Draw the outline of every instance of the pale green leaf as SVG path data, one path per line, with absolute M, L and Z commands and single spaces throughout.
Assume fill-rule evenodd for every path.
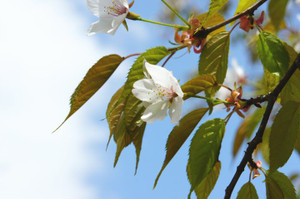
M 288 68 L 290 59 L 289 60 L 289 55 L 284 45 L 278 37 L 270 33 L 262 31 L 259 35 L 259 39 L 257 45 L 258 55 L 263 65 L 269 72 L 274 73 L 278 73 L 282 76 L 285 74 Z
M 289 101 L 283 105 L 281 109 L 277 115 L 272 126 L 271 131 L 269 143 L 270 151 L 270 169 L 275 170 L 282 166 L 286 163 L 293 151 L 300 129 L 300 105 L 295 102 Z
M 285 15 L 285 11 L 287 6 L 288 0 L 270 0 L 268 8 L 269 14 L 271 21 L 274 26 L 276 30 L 278 30 L 283 20 Z
M 227 32 L 220 32 L 212 37 L 206 44 L 204 47 L 202 52 L 200 56 L 199 67 L 199 75 L 210 74 L 215 74 L 217 82 L 221 84 L 222 84 L 225 78 L 227 70 L 228 64 L 228 57 L 230 38 L 230 34 Z
M 69 113 L 63 122 L 57 129 L 72 115 L 84 104 L 97 92 L 113 73 L 121 63 L 124 59 L 125 58 L 118 56 L 120 55 L 113 54 L 101 58 L 96 64 L 91 67 L 87 73 L 84 78 L 80 83 L 71 97 L 70 104 L 70 111 Z
M 246 138 L 250 138 L 257 126 L 261 120 L 265 110 L 265 108 L 259 108 L 261 109 L 257 109 L 251 114 L 246 116 L 246 117 L 242 122 L 237 131 L 235 136 L 233 148 L 233 156 L 236 156 L 237 153 L 240 148 L 241 145 L 245 139 Z
M 247 183 L 243 185 L 238 193 L 237 199 L 258 199 L 258 196 L 256 190 L 254 186 L 251 182 L 247 182 Z
M 281 103 L 282 105 L 286 103 L 287 101 L 291 101 L 300 102 L 300 71 L 298 70 L 296 70 L 280 94 L 281 99 Z M 290 57 L 290 62 L 289 66 L 291 66 L 296 58 L 298 54 L 294 49 L 294 48 L 286 44 L 285 45 Z
M 234 15 L 236 15 L 240 13 L 241 13 L 249 8 L 255 3 L 259 0 L 239 0 L 239 2 L 236 10 Z M 231 25 L 235 22 L 233 22 L 229 25 Z
M 224 17 L 220 14 L 217 13 L 215 14 L 211 17 L 207 19 L 206 18 L 208 13 L 204 13 L 202 14 L 197 16 L 196 18 L 199 19 L 199 20 L 205 28 L 211 27 L 221 23 L 221 22 L 225 21 Z M 222 27 L 210 33 L 207 37 L 208 39 L 212 36 L 220 32 L 226 31 L 225 26 Z
M 211 171 L 218 160 L 219 152 L 220 152 L 221 144 L 225 130 L 225 121 L 221 119 L 213 119 L 215 120 L 210 120 L 201 125 L 192 139 L 189 152 L 189 158 L 187 167 L 190 171 L 190 176 L 191 190 L 190 188 L 189 199 L 192 192 L 203 180 Z
M 124 91 L 120 99 L 127 98 L 129 94 L 130 94 L 133 87 L 134 82 L 143 78 L 144 77 L 143 68 L 143 64 L 144 60 L 145 60 L 151 64 L 156 64 L 164 58 L 171 53 L 167 48 L 163 47 L 156 47 L 151 49 L 150 49 L 140 55 L 135 62 L 131 68 L 128 74 L 126 84 L 125 82 Z
M 221 166 L 221 162 L 217 161 L 210 173 L 205 177 L 199 185 L 195 188 L 195 192 L 198 199 L 207 199 L 214 187 L 218 179 L 220 172 Z
M 269 150 L 270 152 L 269 145 L 269 141 L 271 130 L 271 128 L 266 128 L 263 135 L 263 139 L 261 144 L 259 146 L 260 151 L 261 149 L 262 155 L 263 157 L 266 162 L 266 163 L 270 164 L 269 155 Z
M 196 126 L 208 110 L 207 108 L 201 108 L 193 111 L 184 116 L 179 122 L 179 125 L 175 126 L 169 136 L 167 141 L 166 148 L 166 154 L 164 162 L 162 167 L 155 181 L 154 187 L 156 186 L 159 178 L 165 168 L 181 147 L 192 132 Z
M 228 1 L 229 0 L 211 0 L 210 3 L 208 14 L 207 13 L 206 19 L 205 21 L 211 17 L 219 11 Z
M 263 83 L 263 87 L 264 93 L 262 94 L 268 94 L 268 93 L 273 91 L 278 84 L 280 80 L 280 76 L 277 74 L 272 73 L 265 69 L 264 72 Z
M 273 171 L 275 172 L 268 172 L 266 178 L 267 193 L 268 199 L 296 199 L 296 196 L 295 189 L 289 178 L 282 173 L 277 171 Z
M 205 89 L 211 88 L 215 86 L 217 86 L 216 77 L 213 75 L 209 75 L 202 75 L 190 80 L 183 85 L 181 87 L 185 95 L 184 98 L 185 99 L 189 98 L 190 95 L 195 95 L 201 92 L 207 90 Z

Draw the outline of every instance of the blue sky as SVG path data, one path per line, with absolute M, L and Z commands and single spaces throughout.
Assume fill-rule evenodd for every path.
M 105 110 L 111 96 L 124 82 L 129 68 L 134 59 L 127 60 L 121 65 L 103 88 L 91 99 L 55 133 L 51 133 L 63 120 L 69 110 L 69 98 L 89 68 L 101 57 L 108 54 L 117 53 L 123 56 L 134 53 L 159 45 L 168 46 L 168 40 L 163 40 L 162 34 L 168 30 L 172 36 L 174 30 L 140 22 L 129 22 L 129 33 L 121 26 L 115 36 L 100 34 L 88 37 L 86 32 L 90 24 L 97 20 L 88 10 L 84 0 L 71 1 L 67 0 L 16 0 L 11 2 L 7 1 L 0 6 L 0 65 L 1 69 L 0 78 L 0 122 L 1 126 L 0 137 L 0 198 L 14 199 L 25 198 L 36 199 L 40 198 L 73 199 L 135 199 L 170 198 L 179 199 L 186 198 L 190 187 L 185 173 L 190 141 L 189 139 L 164 171 L 155 190 L 152 190 L 154 180 L 161 167 L 165 154 L 165 143 L 168 135 L 173 127 L 168 119 L 148 126 L 145 134 L 138 173 L 134 177 L 135 155 L 134 147 L 130 146 L 123 151 L 117 166 L 113 168 L 115 144 L 111 142 L 109 149 L 105 151 L 106 142 L 109 134 L 105 119 Z M 237 125 L 236 121 L 242 121 L 235 115 L 227 127 L 220 155 L 222 166 L 221 174 L 215 189 L 210 198 L 223 198 L 225 188 L 231 179 L 237 165 L 243 154 L 242 150 L 234 161 L 231 156 L 232 142 Z M 196 69 L 199 56 L 192 53 L 181 56 L 185 52 L 180 52 L 166 67 L 185 83 L 192 71 Z M 154 19 L 162 4 L 159 0 L 146 2 L 137 0 L 132 11 L 141 14 L 145 18 Z M 230 51 L 230 63 L 233 58 L 246 69 L 246 73 L 252 82 L 253 71 L 248 64 L 249 60 L 246 55 L 245 43 L 236 46 L 232 45 Z M 282 170 L 289 174 L 297 170 L 298 155 L 294 154 L 292 158 Z M 248 178 L 247 168 L 234 191 L 233 198 Z M 263 178 L 254 180 L 260 193 L 264 192 Z M 227 113 L 223 110 L 208 118 L 218 117 L 224 118 Z M 186 102 L 184 113 L 191 109 Z

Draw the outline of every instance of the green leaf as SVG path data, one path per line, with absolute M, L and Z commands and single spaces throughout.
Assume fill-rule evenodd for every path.
M 281 103 L 282 105 L 289 101 L 291 101 L 300 102 L 300 71 L 298 70 L 296 70 L 280 94 L 281 99 Z M 289 66 L 291 66 L 296 58 L 298 54 L 294 49 L 294 48 L 286 44 L 285 45 L 290 57 L 290 62 Z
M 210 3 L 210 5 L 208 13 L 206 16 L 206 20 L 205 21 L 209 18 L 211 17 L 219 11 L 228 1 L 229 0 L 211 0 Z
M 277 171 L 273 171 L 275 172 L 268 172 L 266 176 L 266 180 L 267 196 L 268 199 L 296 199 L 296 195 L 294 187 L 289 178 L 282 173 Z
M 119 98 L 121 95 L 123 91 L 124 87 L 122 86 L 113 96 L 110 101 L 108 105 L 106 113 L 106 117 L 109 127 L 110 130 L 110 134 L 107 145 L 107 148 L 112 136 L 114 133 L 117 126 L 122 113 L 124 109 L 124 102 L 119 102 Z
M 263 82 L 263 86 L 264 94 L 268 94 L 269 92 L 273 91 L 278 84 L 280 80 L 280 76 L 277 74 L 271 73 L 267 70 L 265 68 L 264 73 Z
M 144 59 L 151 64 L 156 64 L 160 61 L 165 57 L 171 53 L 167 48 L 163 47 L 157 47 L 148 50 L 140 55 L 135 62 L 131 68 L 128 75 L 127 80 L 125 84 L 124 91 L 120 99 L 127 98 L 129 94 L 130 94 L 133 87 L 133 85 L 136 81 L 141 79 L 144 77 L 143 66 Z
M 141 101 L 136 98 L 133 94 L 130 94 L 128 97 L 124 111 L 125 117 L 125 123 L 127 128 L 129 132 L 134 132 L 136 128 L 138 128 L 143 123 L 140 119 L 145 109 L 145 107 L 143 106 Z M 135 135 L 131 135 L 132 139 Z
M 166 154 L 164 162 L 162 167 L 155 181 L 154 188 L 156 187 L 158 181 L 160 176 L 165 168 L 181 147 L 192 132 L 196 126 L 208 110 L 207 108 L 201 108 L 193 111 L 184 116 L 179 122 L 179 125 L 175 126 L 169 136 L 167 141 L 166 148 Z
M 269 145 L 269 141 L 271 130 L 271 128 L 266 128 L 263 135 L 263 139 L 261 144 L 259 146 L 260 151 L 261 149 L 262 155 L 265 161 L 269 164 L 270 164 L 269 155 L 269 150 L 270 152 Z
M 247 183 L 243 185 L 238 193 L 237 199 L 258 199 L 258 196 L 256 190 L 254 186 L 251 182 L 247 182 Z
M 281 1 L 275 0 L 271 0 L 268 7 L 270 19 L 274 26 L 276 30 L 278 30 L 283 20 L 285 15 L 285 11 L 287 6 L 288 0 L 279 0 Z
M 237 131 L 235 136 L 233 148 L 233 156 L 236 156 L 237 153 L 240 148 L 241 145 L 247 136 L 248 140 L 249 139 L 253 133 L 257 126 L 261 120 L 265 110 L 265 108 L 259 108 L 261 109 L 257 109 L 251 114 L 246 116 L 246 117 L 242 122 Z
M 263 65 L 269 72 L 274 73 L 278 73 L 282 76 L 285 74 L 288 68 L 290 59 L 289 60 L 289 55 L 284 45 L 278 37 L 270 33 L 262 31 L 259 35 L 259 39 L 257 45 L 258 55 Z
M 72 96 L 70 102 L 70 111 L 69 113 L 63 122 L 55 131 L 72 115 L 84 104 L 96 93 L 109 78 L 121 63 L 124 59 L 125 58 L 118 56 L 120 55 L 113 54 L 111 55 L 105 56 L 100 59 L 95 65 L 91 67 L 84 78 L 75 90 L 75 91 Z
M 124 114 L 123 114 L 119 120 L 118 125 L 117 124 L 116 130 L 114 134 L 114 139 L 117 145 L 116 155 L 115 156 L 114 167 L 115 167 L 117 163 L 121 153 L 124 148 L 131 144 L 132 140 L 132 139 L 127 131 L 125 123 Z
M 136 135 L 133 140 L 133 143 L 135 147 L 136 151 L 136 162 L 135 175 L 137 172 L 139 161 L 140 153 L 142 146 L 142 142 L 145 129 L 146 125 L 146 124 L 147 123 L 143 122 L 141 127 L 137 129 Z
M 195 191 L 197 198 L 202 199 L 207 199 L 214 187 L 218 179 L 220 172 L 221 166 L 221 162 L 217 161 L 210 173 L 205 177 L 202 181 L 195 189 Z
M 222 119 L 213 119 L 215 120 L 210 120 L 202 124 L 192 139 L 189 152 L 189 157 L 188 164 L 187 168 L 190 169 L 190 179 L 191 187 L 189 197 L 190 198 L 192 192 L 203 180 L 211 171 L 218 160 L 218 158 L 221 146 L 222 139 L 225 131 L 225 121 Z
M 204 47 L 202 52 L 200 56 L 199 67 L 199 75 L 210 74 L 214 74 L 216 75 L 216 79 L 218 83 L 222 84 L 225 78 L 227 70 L 228 64 L 228 54 L 229 50 L 230 36 L 229 32 L 220 32 L 212 37 L 206 44 Z
M 270 170 L 275 170 L 280 167 L 281 167 L 286 163 L 293 151 L 300 129 L 300 105 L 295 102 L 290 101 L 283 105 L 281 109 L 276 116 L 276 117 L 272 126 L 271 131 L 269 143 L 270 151 Z
M 190 98 L 189 97 L 189 95 L 195 95 L 201 92 L 207 90 L 205 89 L 211 88 L 215 86 L 217 86 L 216 77 L 213 75 L 202 75 L 190 80 L 180 87 L 185 94 L 184 99 Z
M 205 28 L 211 27 L 221 23 L 221 22 L 225 21 L 224 17 L 220 14 L 217 13 L 215 14 L 211 17 L 207 19 L 207 14 L 209 13 L 204 13 L 202 14 L 201 14 L 196 17 L 201 23 Z M 226 30 L 225 26 L 222 27 L 210 33 L 207 38 L 209 38 L 214 35 L 218 33 Z
M 259 0 L 240 0 L 238 4 L 237 8 L 234 15 L 236 15 L 240 13 L 241 13 L 249 8 L 255 3 Z M 235 22 L 235 21 L 231 23 L 230 26 Z

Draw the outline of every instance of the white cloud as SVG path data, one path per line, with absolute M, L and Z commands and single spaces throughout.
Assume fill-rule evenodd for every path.
M 68 112 L 68 100 L 74 89 L 88 69 L 99 57 L 113 50 L 105 47 L 105 52 L 98 47 L 96 39 L 85 35 L 89 23 L 78 15 L 70 2 L 58 0 L 45 1 L 39 0 L 15 0 L 2 2 L 0 9 L 0 65 L 1 69 L 0 76 L 0 190 L 0 198 L 11 199 L 27 198 L 36 199 L 73 199 L 100 198 L 95 194 L 100 190 L 95 190 L 84 183 L 86 175 L 95 170 L 99 171 L 104 165 L 100 165 L 99 154 L 95 158 L 88 149 L 89 143 L 104 142 L 100 128 L 92 124 L 86 125 L 83 121 L 83 112 L 79 111 L 58 132 L 50 134 L 64 118 Z

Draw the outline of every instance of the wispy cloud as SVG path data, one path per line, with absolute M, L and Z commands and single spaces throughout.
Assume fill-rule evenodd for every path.
M 90 143 L 103 142 L 99 127 L 96 128 L 94 124 L 85 125 L 82 111 L 72 117 L 70 122 L 65 124 L 58 132 L 50 134 L 64 118 L 68 112 L 68 101 L 69 97 L 90 66 L 103 55 L 108 54 L 111 50 L 106 46 L 101 49 L 96 45 L 97 41 L 93 38 L 86 36 L 87 24 L 84 19 L 79 17 L 71 3 L 59 0 L 46 1 L 28 0 L 3 1 L 0 8 L 0 65 L 1 69 L 0 78 L 0 192 L 0 198 L 11 199 L 27 198 L 36 199 L 64 199 L 99 198 L 96 191 L 85 183 L 85 176 L 94 171 L 99 171 L 104 166 L 99 163 L 101 158 L 98 153 L 95 158 L 88 147 Z

